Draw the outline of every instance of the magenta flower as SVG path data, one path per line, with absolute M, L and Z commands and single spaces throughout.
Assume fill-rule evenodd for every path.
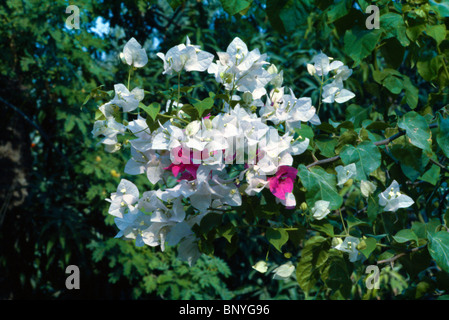
M 270 191 L 278 198 L 282 200 L 286 200 L 286 194 L 293 192 L 294 183 L 298 170 L 295 168 L 288 166 L 279 166 L 278 170 L 274 176 L 268 178 Z
M 197 168 L 201 165 L 192 163 L 194 158 L 193 153 L 190 152 L 190 149 L 182 150 L 184 149 L 180 147 L 176 147 L 172 152 L 174 156 L 174 163 L 170 164 L 171 165 L 163 169 L 166 170 L 171 170 L 173 174 L 176 178 L 180 172 L 181 174 L 180 178 L 176 181 L 186 180 L 190 181 L 196 179 Z

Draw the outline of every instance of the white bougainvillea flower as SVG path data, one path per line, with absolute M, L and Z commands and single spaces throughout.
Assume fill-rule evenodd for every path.
M 123 215 L 127 209 L 133 210 L 134 206 L 133 205 L 138 201 L 139 197 L 139 192 L 137 187 L 130 181 L 126 179 L 122 179 L 119 184 L 116 192 L 111 194 L 111 198 L 105 200 L 111 203 L 108 213 L 116 217 L 123 218 Z
M 273 274 L 273 279 L 278 280 L 288 280 L 295 270 L 295 267 L 290 260 L 286 263 L 281 265 L 273 270 L 274 276 Z
M 153 133 L 154 137 L 152 141 L 151 148 L 155 150 L 166 150 L 170 151 L 176 149 L 174 148 L 182 147 L 182 143 L 185 138 L 185 134 L 183 130 L 167 121 L 163 124 L 160 124 L 160 127 Z
M 320 76 L 327 76 L 330 71 L 335 70 L 344 65 L 341 61 L 335 60 L 331 62 L 330 63 L 331 59 L 326 54 L 322 53 L 318 53 L 320 54 L 315 55 L 312 59 L 313 66 L 315 70 L 313 70 L 312 68 L 308 66 L 308 70 L 311 75 L 313 75 L 315 71 L 316 75 Z
M 406 208 L 411 206 L 415 203 L 410 197 L 400 192 L 399 185 L 395 179 L 388 188 L 383 192 L 379 196 L 379 204 L 384 207 L 384 210 L 394 212 L 401 208 Z
M 260 115 L 264 120 L 268 120 L 276 124 L 285 123 L 286 130 L 289 131 L 301 127 L 301 122 L 308 122 L 314 117 L 316 110 L 312 105 L 311 99 L 307 97 L 301 98 L 296 98 L 292 90 L 290 88 L 290 94 L 284 94 L 284 88 L 276 88 L 271 91 L 264 106 L 260 110 Z
M 358 244 L 361 243 L 359 239 L 348 235 L 342 243 L 340 243 L 334 247 L 336 249 L 345 252 L 349 254 L 349 258 L 351 262 L 354 262 L 361 258 L 361 255 L 357 248 Z
M 278 71 L 277 67 L 273 64 L 271 64 L 269 68 L 268 66 L 267 72 L 272 75 L 274 75 L 274 77 L 270 82 L 275 88 L 279 88 L 282 87 L 283 81 L 283 70 L 279 71 Z
M 376 185 L 372 182 L 366 180 L 362 180 L 361 182 L 361 186 L 360 187 L 362 195 L 367 198 L 372 194 L 373 194 L 376 189 Z
M 323 94 L 322 92 L 323 103 L 334 103 L 332 102 L 342 103 L 346 102 L 356 96 L 355 95 L 354 93 L 348 90 L 343 88 L 343 83 L 340 81 L 333 81 L 332 83 L 328 84 L 323 87 Z
M 117 217 L 114 220 L 119 230 L 120 230 L 114 238 L 119 238 L 123 237 L 127 239 L 135 239 L 136 241 L 135 243 L 137 247 L 141 247 L 145 244 L 142 237 L 142 232 L 146 229 L 151 225 L 150 216 L 146 215 L 140 211 L 136 208 L 133 208 L 130 212 L 124 215 L 123 218 Z
M 276 73 L 270 73 L 262 67 L 267 64 L 266 59 L 266 54 L 261 54 L 257 48 L 251 51 L 249 51 L 245 43 L 240 38 L 236 37 L 228 46 L 226 52 L 216 52 L 219 58 L 216 62 L 211 63 L 208 69 L 208 73 L 214 74 L 216 82 L 223 84 L 224 88 L 229 91 L 233 89 L 242 92 L 251 92 L 253 99 L 260 99 L 266 92 L 265 87 L 272 79 L 276 77 Z
M 318 220 L 320 220 L 326 217 L 330 212 L 329 207 L 330 203 L 329 201 L 321 200 L 320 200 L 315 202 L 314 206 L 311 210 L 312 213 L 314 218 Z
M 145 153 L 151 149 L 152 134 L 145 119 L 138 115 L 138 118 L 132 121 L 130 121 L 126 127 L 129 130 L 138 138 L 136 139 L 130 140 L 130 145 L 131 143 L 132 148 L 136 149 L 137 151 Z
M 145 172 L 146 166 L 148 162 L 148 158 L 154 152 L 153 150 L 149 150 L 144 153 L 140 152 L 136 149 L 133 147 L 131 147 L 131 157 L 127 162 L 125 166 L 124 171 L 126 174 L 135 175 L 141 174 Z
M 189 37 L 187 37 L 186 45 L 182 44 L 178 45 L 168 50 L 166 54 L 160 52 L 156 55 L 163 60 L 164 65 L 164 69 L 163 74 L 171 75 L 173 73 L 178 73 L 184 70 L 189 71 L 198 71 L 202 72 L 208 69 L 214 57 L 213 54 L 204 51 L 199 49 L 199 46 L 191 45 Z
M 262 178 L 253 174 L 251 174 L 246 176 L 246 179 L 248 184 L 245 190 L 245 193 L 251 196 L 255 195 L 261 192 L 267 186 L 269 182 L 265 179 L 267 178 Z
M 258 261 L 254 266 L 253 264 L 252 268 L 261 273 L 265 273 L 268 269 L 268 265 L 267 262 L 262 260 L 263 261 Z
M 220 202 L 227 205 L 232 206 L 241 206 L 242 202 L 241 194 L 235 184 L 234 184 L 232 179 L 227 180 L 221 179 L 218 175 L 214 175 L 210 181 L 212 185 L 211 188 L 216 192 L 214 193 L 220 195 Z
M 118 122 L 113 118 L 105 120 L 98 120 L 94 123 L 94 127 L 91 134 L 95 137 L 104 136 L 104 137 L 99 143 L 105 144 L 109 153 L 112 147 L 113 150 L 118 143 L 117 135 L 124 135 L 125 131 L 125 126 Z
M 184 221 L 185 217 L 185 213 L 183 205 L 180 198 L 176 198 L 172 203 L 172 208 L 170 209 L 164 206 L 160 208 L 159 207 L 154 210 L 153 211 L 150 217 L 151 225 L 147 228 L 142 231 L 142 239 L 144 243 L 150 246 L 161 246 L 161 251 L 165 251 L 165 243 L 168 236 L 172 229 L 178 224 Z M 182 229 L 175 229 L 177 233 Z M 171 239 L 171 243 L 173 243 L 173 239 Z M 153 200 L 154 198 L 151 196 Z
M 131 150 L 131 157 L 125 165 L 124 172 L 131 175 L 136 175 L 146 173 L 148 179 L 153 185 L 160 181 L 167 172 L 164 168 L 167 168 L 171 163 L 168 155 L 162 156 L 156 153 L 156 151 L 151 149 L 144 152 L 135 149 L 132 145 Z
M 340 165 L 335 168 L 337 175 L 338 183 L 336 184 L 340 186 L 345 183 L 350 179 L 356 176 L 357 172 L 357 171 L 355 163 L 350 164 L 344 167 Z
M 334 81 L 341 82 L 347 80 L 352 74 L 352 69 L 344 65 L 342 65 L 336 69 L 336 74 L 334 77 Z
M 135 38 L 131 38 L 125 45 L 123 51 L 120 55 L 120 58 L 127 64 L 136 68 L 140 68 L 146 65 L 148 61 L 148 57 L 145 51 Z
M 115 95 L 114 99 L 110 103 L 118 106 L 122 108 L 124 112 L 130 112 L 134 110 L 138 107 L 140 101 L 142 101 L 144 97 L 144 93 L 143 89 L 135 88 L 130 92 L 125 85 L 121 84 L 114 84 Z
M 312 120 L 316 114 L 316 108 L 312 104 L 311 98 L 307 97 L 300 98 L 296 98 L 291 90 L 291 94 L 287 97 L 286 101 L 287 105 L 287 110 L 289 110 L 289 116 L 285 122 L 286 126 L 286 130 L 290 130 L 294 128 L 301 128 L 301 122 L 307 122 Z
M 304 153 L 307 149 L 309 145 L 310 141 L 308 138 L 304 138 L 301 136 L 300 135 L 297 139 L 293 140 L 292 144 L 290 146 L 289 153 L 290 151 L 291 155 L 298 155 Z

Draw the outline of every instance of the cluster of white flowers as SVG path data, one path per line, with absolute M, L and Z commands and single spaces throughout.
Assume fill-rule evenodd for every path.
M 222 110 L 196 120 L 190 119 L 184 112 L 180 101 L 166 101 L 172 112 L 163 115 L 171 120 L 161 123 L 155 130 L 150 130 L 146 120 L 138 113 L 134 120 L 122 124 L 117 119 L 118 112 L 128 113 L 137 109 L 144 98 L 144 90 L 138 87 L 131 89 L 123 84 L 115 84 L 114 89 L 115 95 L 113 99 L 99 107 L 103 117 L 95 122 L 92 133 L 96 137 L 101 136 L 106 151 L 115 152 L 122 147 L 116 136 L 129 132 L 136 138 L 129 140 L 132 155 L 125 167 L 125 173 L 132 175 L 145 174 L 153 186 L 162 181 L 160 189 L 140 192 L 132 182 L 122 179 L 116 191 L 107 199 L 110 203 L 109 214 L 113 215 L 119 231 L 116 237 L 135 239 L 137 246 L 159 246 L 163 251 L 166 245 L 178 245 L 179 258 L 193 264 L 200 255 L 197 237 L 191 228 L 211 212 L 222 212 L 242 204 L 242 197 L 258 195 L 265 189 L 269 190 L 277 201 L 288 208 L 293 208 L 297 205 L 293 190 L 298 170 L 293 167 L 293 157 L 302 154 L 309 147 L 309 139 L 301 137 L 295 130 L 303 123 L 321 124 L 310 97 L 297 98 L 292 90 L 283 87 L 283 73 L 267 62 L 267 56 L 256 49 L 250 51 L 241 39 L 235 38 L 224 52 L 217 52 L 218 58 L 214 63 L 214 55 L 202 50 L 187 39 L 186 44 L 181 44 L 157 55 L 162 61 L 165 75 L 177 74 L 179 79 L 183 71 L 206 72 L 213 75 L 215 80 L 226 92 L 233 103 L 223 101 Z M 314 57 L 308 69 L 311 74 L 324 78 L 332 69 L 336 72 L 332 83 L 324 85 L 323 102 L 344 102 L 354 97 L 353 93 L 343 88 L 343 83 L 353 72 L 339 61 L 331 62 L 327 56 L 321 53 Z M 133 37 L 125 46 L 120 58 L 133 69 L 145 66 L 148 61 L 147 53 Z M 329 212 L 329 201 L 317 201 L 312 211 L 314 219 L 324 219 Z M 337 169 L 340 186 L 356 174 L 355 164 Z M 385 201 L 387 211 L 401 206 L 401 197 L 394 189 L 395 194 Z M 294 268 L 289 265 L 276 273 L 278 278 L 288 277 Z M 166 182 L 175 177 L 176 185 L 168 187 Z M 193 208 L 193 213 L 187 214 L 186 208 Z M 388 202 L 393 196 L 395 204 Z
M 324 85 L 322 94 L 323 102 L 326 103 L 331 103 L 335 102 L 340 103 L 344 103 L 356 96 L 354 93 L 348 90 L 343 88 L 343 81 L 347 80 L 352 74 L 352 69 L 349 69 L 343 62 L 336 60 L 329 62 L 333 59 L 322 53 L 315 56 L 312 60 L 312 64 L 307 65 L 308 72 L 319 77 L 324 84 L 324 79 L 330 72 L 334 72 L 336 74 L 327 80 L 332 80 L 332 82 Z
M 163 60 L 164 74 L 168 75 L 194 71 L 211 73 L 237 104 L 233 107 L 225 103 L 222 112 L 185 123 L 178 121 L 183 119 L 182 104 L 178 101 L 172 104 L 177 115 L 170 121 L 166 121 L 153 131 L 149 130 L 146 119 L 139 115 L 125 126 L 116 120 L 117 111 L 130 112 L 136 110 L 144 97 L 144 91 L 140 88 L 129 89 L 123 84 L 114 85 L 115 98 L 99 107 L 105 120 L 97 120 L 94 125 L 93 136 L 105 136 L 101 141 L 110 153 L 121 149 L 116 137 L 128 130 L 136 137 L 130 141 L 132 155 L 125 167 L 125 173 L 132 175 L 145 174 L 152 185 L 164 180 L 163 189 L 140 192 L 132 182 L 122 179 L 115 193 L 111 194 L 109 213 L 114 216 L 116 224 L 120 231 L 116 236 L 136 240 L 136 245 L 160 246 L 163 251 L 166 245 L 179 245 L 179 256 L 192 264 L 198 257 L 199 253 L 192 227 L 211 211 L 219 212 L 242 204 L 242 195 L 254 196 L 267 187 L 279 202 L 290 208 L 296 205 L 293 188 L 298 169 L 293 168 L 293 156 L 299 155 L 307 149 L 309 140 L 296 134 L 293 128 L 300 128 L 301 122 L 320 123 L 310 98 L 296 98 L 291 90 L 286 95 L 282 86 L 282 73 L 273 65 L 267 66 L 266 56 L 257 49 L 250 51 L 241 39 L 235 38 L 224 52 L 217 53 L 219 59 L 213 62 L 213 55 L 192 44 L 187 37 L 187 42 L 156 55 Z M 135 39 L 130 39 L 121 55 L 123 62 L 135 68 L 144 66 L 148 59 L 145 52 Z M 169 189 L 165 183 L 170 177 L 176 177 L 178 183 Z M 231 176 L 229 167 L 240 164 L 241 171 Z M 188 205 L 194 208 L 195 214 L 187 215 L 184 208 Z M 272 124 L 285 127 L 285 133 L 281 134 Z M 272 88 L 269 95 L 265 89 L 269 84 Z M 232 94 L 241 91 L 241 96 Z

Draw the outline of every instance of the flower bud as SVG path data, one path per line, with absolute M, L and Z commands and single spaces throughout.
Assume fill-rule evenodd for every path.
M 308 207 L 306 203 L 304 202 L 302 202 L 300 206 L 300 208 L 302 211 L 306 211 Z
M 208 128 L 208 130 L 212 129 L 213 125 L 212 126 L 212 121 L 208 118 L 203 118 L 203 123 L 207 130 Z
M 335 247 L 344 242 L 341 240 L 343 239 L 336 237 L 332 239 L 332 244 L 331 242 L 332 247 Z
M 352 186 L 353 183 L 353 179 L 347 179 L 349 180 L 345 182 L 344 185 L 345 187 L 349 187 Z
M 201 128 L 201 124 L 200 121 L 196 120 L 186 126 L 185 131 L 188 136 L 192 136 L 196 134 L 200 129 Z
M 247 104 L 251 104 L 252 100 L 253 102 L 253 97 L 251 93 L 247 91 L 248 92 L 243 93 L 242 98 L 246 105 Z
M 122 52 L 120 52 L 119 57 L 121 59 L 122 63 L 127 64 L 124 53 Z
M 365 241 L 366 240 L 362 240 L 357 246 L 357 250 L 362 250 L 366 249 L 367 245 Z
M 309 74 L 313 76 L 315 73 L 316 75 L 316 68 L 311 64 L 307 64 L 307 70 Z

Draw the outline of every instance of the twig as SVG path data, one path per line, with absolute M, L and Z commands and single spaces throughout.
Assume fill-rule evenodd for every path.
M 53 148 L 68 164 L 68 160 L 66 157 L 58 147 L 53 143 L 52 142 L 45 132 L 41 129 L 39 125 L 36 123 L 30 118 L 22 111 L 20 109 L 1 97 L 0 98 L 0 102 L 1 102 L 19 114 L 29 123 L 37 130 L 46 143 L 48 143 L 52 149 Z
M 335 161 L 338 161 L 340 158 L 340 156 L 335 156 L 333 157 L 320 160 L 318 160 L 306 166 L 307 170 L 308 169 L 314 166 Z
M 431 162 L 439 167 L 444 171 L 449 173 L 449 169 L 437 161 L 431 158 L 428 159 L 431 161 Z
M 409 253 L 418 251 L 426 247 L 428 245 L 426 244 L 424 245 L 422 245 L 422 246 L 407 250 L 406 252 L 403 252 L 388 259 L 377 261 L 377 264 L 389 263 L 393 263 L 396 260 L 404 256 Z
M 38 124 L 37 124 L 31 119 L 22 111 L 17 107 L 7 101 L 1 97 L 0 98 L 0 102 L 4 103 L 5 105 L 13 110 L 19 114 L 29 123 L 34 127 L 45 140 L 49 140 L 48 136 L 42 130 L 39 126 Z

